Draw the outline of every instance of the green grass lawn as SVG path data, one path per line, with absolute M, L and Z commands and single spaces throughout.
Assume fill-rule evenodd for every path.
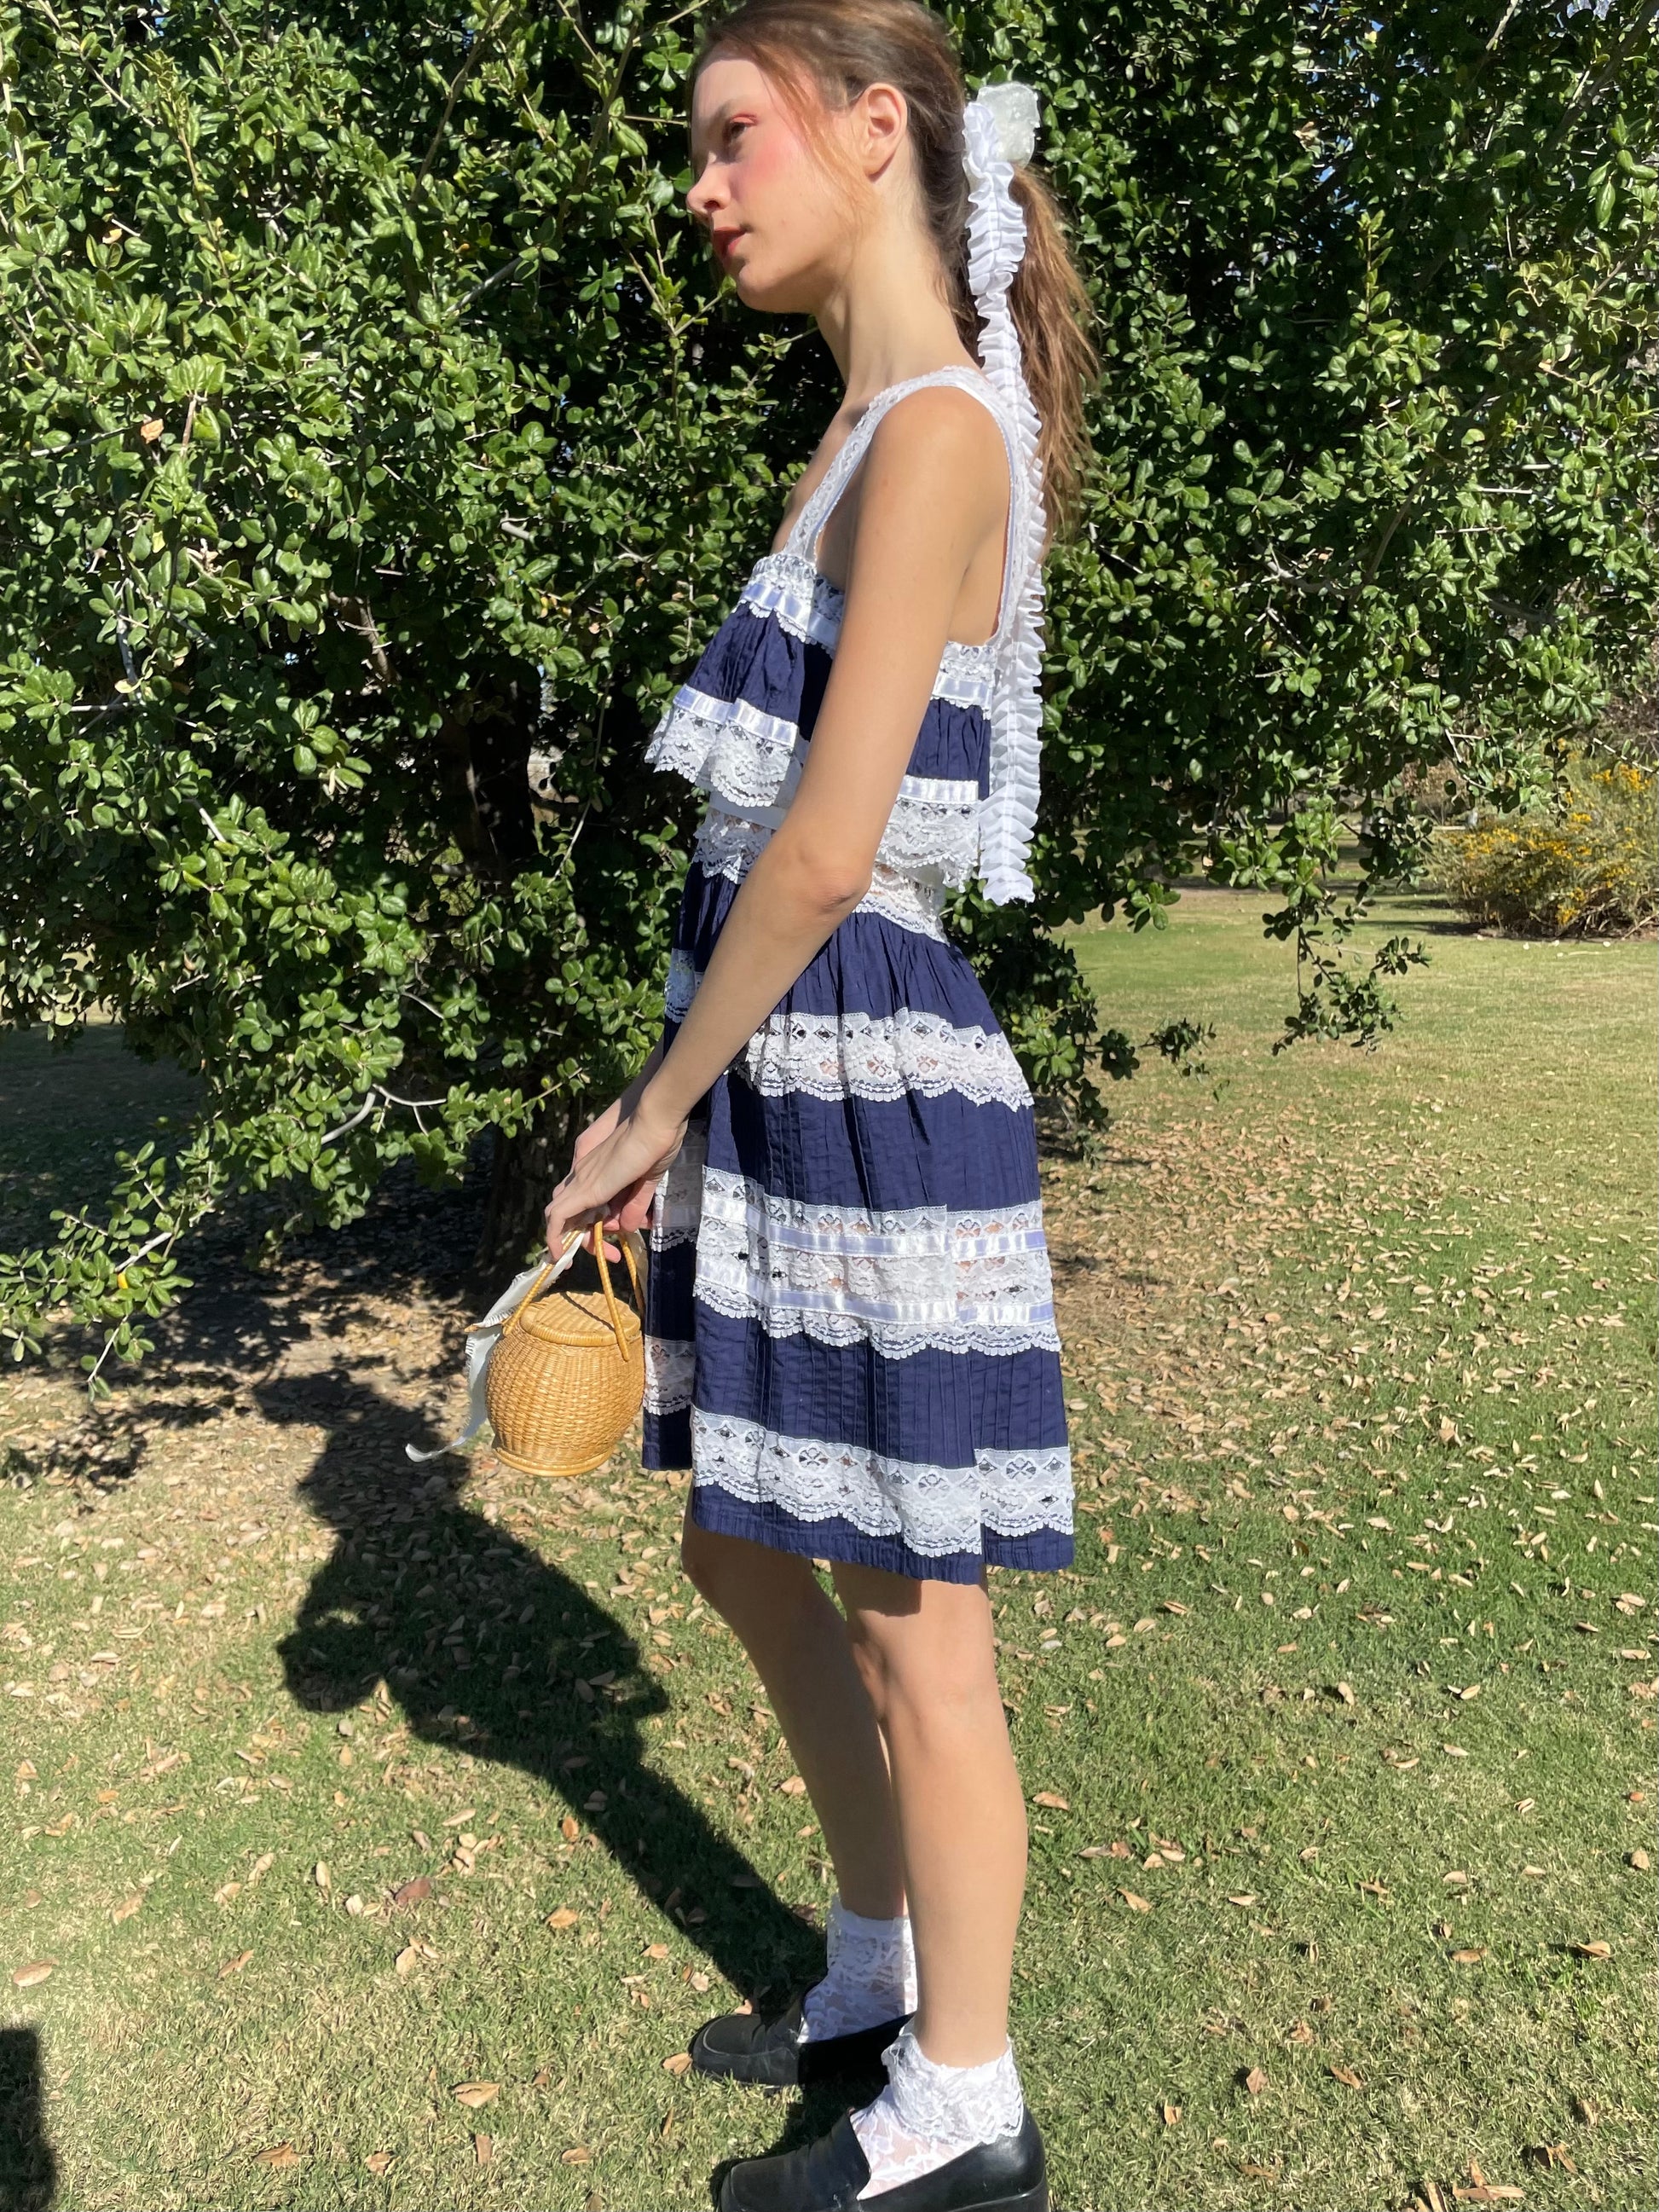
M 1469 937 L 1423 902 L 1384 911 L 1424 930 L 1434 962 L 1405 982 L 1406 1025 L 1374 1055 L 1328 1044 L 1269 1052 L 1291 988 L 1286 953 L 1259 936 L 1261 900 L 1200 892 L 1162 933 L 1088 933 L 1079 950 L 1111 1018 L 1137 1038 L 1176 1014 L 1217 1024 L 1203 1076 L 1154 1066 L 1116 1091 L 1106 1139 L 1044 1170 L 1078 1455 L 1079 1563 L 1061 1577 L 993 1575 L 1006 1698 L 1033 1824 L 1013 2033 L 1062 2212 L 1513 2203 L 1632 2211 L 1653 2203 L 1654 1505 L 1652 946 L 1537 946 Z M 776 2100 L 677 2071 L 690 2032 L 713 2011 L 815 1971 L 828 1878 L 813 1821 L 741 1652 L 678 1573 L 682 1485 L 624 1456 L 584 1485 L 537 1485 L 480 1458 L 411 1470 L 401 1447 L 450 1432 L 465 1310 L 431 1256 L 471 1233 L 465 1204 L 424 1200 L 258 1283 L 219 1264 L 102 1415 L 88 1418 L 68 1353 L 0 1391 L 0 1705 L 13 1796 L 0 1869 L 0 2207 L 699 2207 L 721 2161 L 810 2137 L 842 2109 L 834 2095 Z M 0 1051 L 0 1200 L 15 1219 L 90 1175 L 100 1146 L 135 1133 L 116 1087 L 178 1108 L 102 1040 L 56 1064 L 21 1038 Z

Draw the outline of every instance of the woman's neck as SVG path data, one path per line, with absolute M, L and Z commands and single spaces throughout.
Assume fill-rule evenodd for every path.
M 939 295 L 939 271 L 931 249 L 913 225 L 878 222 L 854 244 L 842 270 L 812 311 L 842 378 L 845 410 L 856 414 L 881 391 L 946 366 L 980 367 L 963 347 L 954 317 Z

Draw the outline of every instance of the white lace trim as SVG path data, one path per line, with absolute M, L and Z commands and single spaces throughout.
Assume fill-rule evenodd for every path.
M 1031 1094 L 1007 1040 L 998 1029 L 955 1028 L 942 1017 L 906 1009 L 887 1018 L 850 1012 L 821 1015 L 775 1012 L 743 1049 L 741 1068 L 750 1085 L 768 1097 L 802 1092 L 831 1103 L 852 1097 L 895 1102 L 910 1094 L 935 1097 L 954 1091 L 976 1104 L 999 1104 L 1018 1112 L 1031 1106 Z
M 677 947 L 672 951 L 664 990 L 664 1017 L 665 1023 L 678 1024 L 684 1020 L 701 980 L 701 975 L 688 953 Z
M 800 2042 L 820 2041 L 881 2024 L 915 2010 L 917 2002 L 917 1971 L 910 1921 L 907 1913 L 890 1919 L 866 1917 L 846 1911 L 837 1892 L 831 1898 L 827 1929 L 828 1968 L 825 1976 L 805 1993 Z
M 940 1206 L 877 1212 L 809 1203 L 761 1191 L 750 1179 L 711 1169 L 703 1176 L 702 1218 L 697 1237 L 696 1297 L 736 1319 L 765 1316 L 769 1330 L 785 1312 L 837 1316 L 931 1332 L 969 1326 L 1028 1330 L 1053 1318 L 1052 1285 L 1039 1200 L 988 1212 L 953 1212 Z
M 647 1334 L 644 1338 L 646 1378 L 644 1404 L 647 1411 L 659 1415 L 678 1413 L 690 1407 L 694 1393 L 696 1342 L 654 1337 Z
M 854 914 L 868 914 L 893 923 L 899 927 L 943 942 L 945 936 L 940 916 L 944 887 L 929 884 L 878 865 L 873 873 L 870 888 L 854 910 Z
M 684 686 L 665 711 L 647 750 L 647 761 L 657 769 L 678 773 L 724 805 L 715 807 L 753 824 L 774 828 L 781 821 L 799 785 L 809 744 L 793 721 L 765 714 L 745 701 L 724 701 Z M 974 781 L 906 775 L 902 781 L 876 853 L 877 862 L 890 869 L 961 887 L 972 873 L 978 849 L 981 799 Z
M 657 1184 L 653 1200 L 649 1241 L 652 1252 L 660 1252 L 696 1238 L 702 1212 L 703 1178 L 706 1166 L 708 1133 L 706 1122 L 694 1121 L 689 1125 L 678 1152 Z
M 738 602 L 757 617 L 771 617 L 790 635 L 835 652 L 844 616 L 845 595 L 805 554 L 787 549 L 762 556 L 754 565 Z M 966 708 L 977 706 L 988 712 L 994 700 L 996 673 L 995 638 L 975 643 L 947 639 L 930 696 Z
M 713 1414 L 694 1406 L 691 1415 L 693 1464 L 698 1479 L 748 1503 L 774 1504 L 799 1521 L 845 1518 L 866 1535 L 899 1537 L 910 1549 L 927 1558 L 981 1551 L 984 1528 L 1009 1538 L 1073 1528 L 1069 1450 L 1066 1447 L 1026 1451 L 980 1449 L 972 1466 L 955 1467 L 895 1459 L 858 1446 L 783 1434 L 734 1416 Z
M 872 2103 L 851 2113 L 851 2122 L 872 2173 L 858 2201 L 879 2205 L 885 2192 L 920 2179 L 975 2147 L 1018 2135 L 1026 2107 L 1011 2043 L 996 2059 L 972 2068 L 945 2067 L 926 2057 L 908 2023 L 882 2054 L 889 2084 Z
M 873 915 L 939 941 L 945 938 L 940 916 L 945 885 L 887 865 L 878 857 L 873 868 L 870 888 L 852 912 Z M 744 818 L 711 804 L 699 830 L 693 856 L 705 875 L 739 882 L 774 832 L 769 826 Z M 681 1020 L 690 999 L 688 992 L 679 1010 L 667 1018 Z M 672 959 L 685 960 L 678 952 L 671 958 L 670 988 L 675 988 Z M 690 988 L 696 989 L 695 974 Z
M 818 644 L 832 653 L 838 641 L 844 610 L 844 594 L 807 559 L 788 549 L 763 556 L 754 565 L 739 599 L 758 618 L 771 615 L 783 629 L 799 639 Z
M 744 700 L 726 701 L 682 685 L 661 717 L 645 754 L 647 763 L 660 771 L 674 771 L 705 792 L 719 795 L 735 808 L 754 816 L 764 809 L 779 820 L 799 782 L 805 747 L 794 721 L 766 714 Z
M 969 283 L 983 324 L 978 347 L 986 374 L 998 397 L 1012 467 L 1010 553 L 1016 592 L 1013 605 L 1004 609 L 1000 633 L 1006 641 L 991 720 L 990 793 L 982 812 L 980 864 L 987 899 L 994 904 L 1034 896 L 1027 863 L 1039 795 L 1042 709 L 1041 692 L 1043 589 L 1042 547 L 1046 522 L 1038 444 L 1041 425 L 1024 378 L 1019 337 L 1009 302 L 1009 288 L 1026 250 L 1026 217 L 1010 191 L 1014 166 L 1004 155 L 994 106 L 975 100 L 964 108 L 965 167 L 969 183 Z

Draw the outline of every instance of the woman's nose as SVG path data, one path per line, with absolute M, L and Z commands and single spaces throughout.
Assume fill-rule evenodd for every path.
M 698 218 L 707 220 L 719 202 L 720 193 L 712 171 L 706 172 L 693 183 L 686 195 L 686 204 L 690 213 Z

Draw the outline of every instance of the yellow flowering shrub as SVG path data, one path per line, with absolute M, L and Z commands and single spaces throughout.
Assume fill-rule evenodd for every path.
M 1556 803 L 1549 809 L 1504 815 L 1471 829 L 1443 828 L 1435 834 L 1441 884 L 1452 902 L 1478 922 L 1522 934 L 1601 936 L 1629 934 L 1652 927 L 1659 912 L 1659 781 L 1651 771 L 1626 762 L 1594 763 L 1579 757 L 1571 763 Z

